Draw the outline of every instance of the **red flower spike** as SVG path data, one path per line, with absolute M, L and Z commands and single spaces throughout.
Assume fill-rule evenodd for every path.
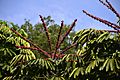
M 64 40 L 68 35 L 72 29 L 74 27 L 77 20 L 76 18 L 74 21 L 67 32 L 65 34 L 59 44 L 58 47 L 59 48 L 61 44 L 62 44 Z
M 29 40 L 21 35 L 21 34 L 16 31 L 12 28 L 9 29 L 19 36 L 24 40 L 28 42 L 34 46 L 34 47 L 38 49 L 38 51 L 42 52 L 43 53 L 49 57 L 51 57 L 48 53 L 40 48 Z M 23 48 L 25 47 L 20 47 L 16 46 L 19 48 Z
M 118 18 L 120 18 L 120 14 L 114 9 L 113 6 L 110 4 L 111 3 L 106 0 L 106 3 L 103 2 L 102 0 L 99 0 L 104 6 L 106 6 L 108 9 L 110 9 Z M 107 3 L 107 4 L 106 4 Z
M 46 33 L 47 39 L 48 37 L 48 43 L 50 48 L 50 52 L 52 48 L 51 43 L 50 36 L 48 30 L 44 21 L 44 20 L 41 15 L 39 15 L 41 19 L 44 29 Z
M 120 30 L 97 30 L 100 31 L 105 31 L 109 32 L 120 33 Z
M 41 50 L 43 49 L 37 48 L 30 47 L 24 46 L 16 46 L 16 48 L 26 49 L 35 50 L 42 52 L 47 56 L 50 58 L 51 56 L 52 55 L 48 54 L 48 52 Z
M 77 43 L 75 43 L 69 46 L 63 50 L 62 50 L 61 54 L 62 54 L 73 47 L 77 45 Z
M 116 11 L 110 3 L 111 2 L 107 2 L 109 1 L 107 0 L 106 1 L 109 6 L 111 11 L 116 14 L 117 17 L 120 18 L 120 14 Z
M 104 20 L 98 17 L 92 15 L 88 13 L 84 10 L 83 9 L 83 13 L 84 13 L 90 17 L 103 23 L 115 29 L 116 30 L 120 29 L 120 26 L 117 25 L 106 20 Z
M 58 46 L 60 39 L 62 29 L 64 25 L 64 21 L 61 21 L 61 26 L 59 32 L 57 41 L 55 50 L 55 54 L 56 56 L 56 52 L 58 48 Z M 54 57 L 55 59 L 55 56 Z
M 16 46 L 16 48 L 28 49 L 34 50 L 38 50 L 38 48 L 29 47 L 25 46 Z

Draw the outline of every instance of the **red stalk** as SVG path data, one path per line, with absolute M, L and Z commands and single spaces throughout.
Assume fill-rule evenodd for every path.
M 62 44 L 64 40 L 68 35 L 72 29 L 74 27 L 77 20 L 76 18 L 74 21 L 67 32 L 65 34 L 59 44 L 58 47 L 59 48 L 61 44 Z
M 102 0 L 99 0 L 104 6 L 106 6 L 108 9 L 110 9 L 118 18 L 120 18 L 120 14 L 114 9 L 113 6 L 110 4 L 111 3 L 106 0 L 106 3 L 103 2 Z M 106 4 L 107 3 L 107 4 Z
M 110 33 L 120 33 L 120 30 L 98 30 L 96 31 L 101 31 L 102 32 L 106 31 Z
M 16 46 L 17 48 L 26 49 L 36 50 L 42 52 L 47 56 L 50 58 L 51 56 L 52 55 L 48 54 L 49 53 L 39 48 L 36 48 L 24 46 Z
M 108 0 L 105 1 L 107 2 L 109 6 L 111 11 L 116 14 L 117 17 L 120 18 L 120 14 L 114 9 L 110 2 L 108 2 Z
M 41 52 L 48 56 L 48 57 L 52 57 L 49 55 L 48 54 L 48 53 L 40 48 L 29 40 L 21 35 L 21 34 L 16 31 L 12 28 L 10 30 L 12 31 L 23 39 L 31 44 Z
M 117 25 L 106 20 L 104 20 L 98 17 L 92 15 L 83 10 L 83 14 L 84 13 L 90 17 L 103 23 L 109 26 L 110 26 L 116 30 L 120 29 L 120 26 Z
M 50 37 L 48 30 L 44 21 L 44 20 L 41 15 L 39 15 L 41 19 L 44 29 L 46 33 L 47 39 L 48 37 L 48 43 L 51 51 L 51 49 L 52 49 Z
M 75 43 L 69 46 L 63 50 L 62 50 L 61 54 L 62 54 L 73 47 L 77 45 L 77 43 Z
M 58 36 L 56 46 L 55 51 L 55 56 L 58 48 L 58 45 L 60 40 L 61 32 L 64 25 L 64 22 L 63 24 L 64 21 L 61 21 L 61 25 Z

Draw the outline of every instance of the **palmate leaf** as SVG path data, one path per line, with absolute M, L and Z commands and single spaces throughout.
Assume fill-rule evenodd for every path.
M 12 33 L 11 32 L 8 26 L 0 26 L 0 31 L 3 32 L 4 35 L 8 34 Z
M 92 60 L 91 61 L 87 67 L 85 72 L 88 73 L 90 73 L 93 68 L 94 70 L 94 68 L 99 66 L 99 63 L 105 61 L 102 59 L 96 58 L 98 59 Z
M 28 38 L 28 34 L 22 29 L 20 29 L 19 32 L 21 35 L 27 38 Z
M 74 37 L 74 42 L 77 42 L 81 46 L 80 48 L 83 47 L 84 44 L 86 44 L 86 43 L 90 43 L 90 41 L 92 41 L 91 43 L 95 42 L 98 37 L 99 36 L 106 31 L 102 31 L 101 33 L 100 31 L 94 29 L 85 29 L 80 31 L 76 33 L 76 36 Z M 107 32 L 106 32 L 107 33 Z M 100 39 L 101 39 L 101 38 Z M 92 40 L 93 40 L 93 41 Z M 101 40 L 100 41 L 101 41 Z
M 82 30 L 76 33 L 76 34 L 78 37 L 82 36 L 86 34 L 89 34 L 95 30 L 93 29 L 86 29 Z
M 82 48 L 77 50 L 77 55 L 83 56 L 82 55 L 83 51 L 84 53 L 84 48 L 82 46 Z
M 7 64 L 3 64 L 2 66 L 2 70 L 4 70 L 8 72 L 13 73 L 16 68 L 12 69 L 14 68 L 12 67 L 11 66 Z M 4 72 L 4 74 L 5 74 L 5 73 Z
M 0 34 L 0 40 L 6 39 L 6 37 L 2 34 Z
M 0 51 L 3 52 L 3 55 L 7 55 L 12 56 L 16 55 L 16 53 L 10 49 L 8 48 L 1 48 Z
M 80 74 L 84 75 L 85 71 L 83 67 L 76 67 L 71 73 L 69 76 L 70 77 L 74 76 L 75 79 L 79 74 Z
M 107 32 L 105 32 L 99 36 L 96 40 L 98 42 L 102 42 L 105 38 L 105 40 L 109 38 L 110 36 L 111 35 Z
M 75 37 L 73 38 L 75 43 L 77 41 L 80 39 L 81 39 L 81 36 L 82 38 L 83 39 L 85 38 L 83 37 L 82 36 L 85 36 L 83 35 L 88 33 L 88 30 L 83 30 L 78 32 L 77 32 Z
M 6 43 L 7 42 L 9 42 L 13 44 L 17 43 L 19 46 L 21 44 L 18 42 L 16 42 L 15 37 L 7 37 Z M 18 43 L 19 43 L 20 44 L 18 44 Z
M 66 59 L 68 60 L 69 56 L 68 58 L 69 55 L 65 55 L 63 58 L 56 61 L 55 60 L 56 65 L 58 65 L 63 62 L 67 60 Z M 51 60 L 52 62 L 52 59 Z
M 22 69 L 21 65 L 23 65 L 27 63 L 27 62 L 31 60 L 36 59 L 36 58 L 32 51 L 27 49 L 26 50 L 24 49 L 18 49 L 14 46 L 18 45 L 16 46 L 22 46 L 20 45 L 30 47 L 30 44 L 17 35 L 13 32 L 11 31 L 9 25 L 8 26 L 7 22 L 3 22 L 2 24 L 0 21 L 0 43 L 1 41 L 0 45 L 1 43 L 0 48 L 0 52 L 1 62 L 4 62 L 0 64 L 2 64 L 2 66 L 0 66 L 2 70 L 3 70 L 1 74 L 4 75 L 6 75 L 9 77 L 7 77 L 3 76 L 6 77 L 3 79 L 8 79 L 12 78 L 8 76 L 8 75 L 12 75 L 17 69 L 18 72 L 22 70 L 18 69 L 18 67 Z M 28 37 L 25 31 L 23 30 L 19 30 L 17 28 L 18 32 L 21 32 L 21 35 L 25 36 L 23 37 Z M 20 74 L 15 74 L 18 75 Z M 6 72 L 7 70 L 7 74 Z
M 109 38 L 110 33 L 106 31 L 101 31 L 93 29 L 85 29 L 83 30 L 82 30 L 76 33 L 76 36 L 74 38 L 75 41 L 80 42 L 84 40 L 85 39 L 86 39 L 88 40 L 84 42 L 86 42 L 90 40 L 93 40 L 95 37 L 97 42 L 99 39 L 101 41 L 102 38 L 103 40 L 105 36 L 107 40 L 108 36 Z
M 116 59 L 115 60 L 116 68 L 119 69 L 120 69 L 120 65 L 119 67 L 120 64 L 120 61 Z
M 89 34 L 90 30 L 89 29 L 87 30 L 83 30 L 77 33 L 76 35 L 78 35 L 74 38 L 75 42 L 76 40 L 77 42 L 76 37 L 78 37 L 78 42 L 80 42 L 87 38 L 87 37 Z M 83 41 L 83 43 L 84 43 L 84 42 Z
M 38 59 L 33 60 L 28 63 L 30 65 L 39 65 L 47 69 L 55 70 L 55 67 L 51 61 L 52 60 L 47 59 L 49 60 L 45 60 L 45 59 L 40 58 Z
M 35 55 L 31 50 L 27 49 L 20 49 L 20 54 L 28 55 L 31 56 L 32 59 L 36 59 Z
M 4 64 L 2 68 L 4 70 L 11 71 L 12 70 L 11 66 L 10 66 L 6 64 Z
M 19 63 L 22 63 L 27 62 L 31 60 L 36 59 L 35 55 L 29 50 L 25 50 L 24 53 L 26 51 L 28 52 L 26 53 L 17 55 L 12 59 L 10 64 L 12 65 L 10 66 L 13 66 Z M 21 51 L 23 52 L 22 50 Z
M 119 62 L 120 61 L 114 58 L 107 58 L 104 62 L 102 68 L 101 66 L 99 70 L 103 70 L 106 69 L 106 72 L 110 70 L 111 71 L 113 71 L 117 69 L 120 69 L 119 63 L 120 64 Z
M 20 62 L 23 56 L 24 55 L 18 54 L 20 55 L 17 55 L 12 59 L 10 64 L 12 65 L 10 66 L 13 66 L 17 64 L 19 62 Z
M 10 49 L 8 48 L 5 49 L 7 53 L 11 56 L 17 55 L 16 54 L 16 53 Z
M 9 77 L 6 77 L 2 80 L 12 80 L 13 76 L 8 76 Z
M 64 77 L 60 76 L 60 77 L 53 76 L 50 80 L 65 80 Z

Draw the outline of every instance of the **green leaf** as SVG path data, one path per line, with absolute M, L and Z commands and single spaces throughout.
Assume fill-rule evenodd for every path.
M 0 78 L 2 78 L 2 75 L 0 70 Z
M 115 70 L 115 67 L 113 66 L 115 66 L 114 62 L 115 64 L 114 59 L 111 59 L 110 61 L 110 65 L 111 71 Z
M 109 60 L 109 58 L 106 58 L 108 59 L 104 61 L 106 62 L 104 62 L 102 68 L 101 66 L 99 70 L 103 70 L 107 64 Z
M 73 77 L 71 76 L 74 75 L 75 71 L 79 68 L 75 68 L 71 73 L 69 76 L 69 77 Z

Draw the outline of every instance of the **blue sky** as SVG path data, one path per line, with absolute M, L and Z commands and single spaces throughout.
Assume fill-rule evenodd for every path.
M 86 10 L 90 13 L 96 15 L 94 16 L 98 16 L 107 20 L 109 20 L 115 23 L 117 22 L 117 19 L 114 14 L 99 2 L 99 0 L 0 0 L 0 19 L 9 21 L 14 23 L 20 25 L 24 23 L 24 19 L 30 19 L 30 22 L 33 24 L 40 22 L 41 22 L 38 15 L 46 16 L 46 17 L 50 15 L 55 21 L 58 24 L 60 24 L 61 20 L 64 20 L 65 24 L 70 24 L 72 23 L 74 19 L 78 19 L 75 29 L 75 30 L 79 30 L 88 28 L 105 29 L 111 29 L 103 24 L 96 21 L 90 18 L 83 13 L 82 10 Z M 109 1 L 113 4 L 114 8 L 120 13 L 120 0 L 107 0 Z

